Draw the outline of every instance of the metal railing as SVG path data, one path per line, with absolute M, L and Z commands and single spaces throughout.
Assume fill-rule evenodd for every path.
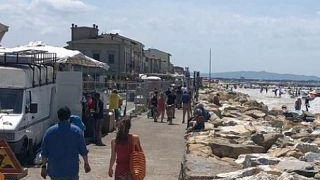
M 1 54 L 0 55 L 0 64 L 18 64 L 37 65 L 54 65 L 56 62 L 56 54 L 54 53 L 49 53 L 45 51 L 25 50 L 27 51 L 8 52 Z
M 49 66 L 53 68 L 52 81 L 50 82 L 54 83 L 56 78 L 55 64 L 56 64 L 57 57 L 56 53 L 48 53 L 47 51 L 33 50 L 26 50 L 22 51 L 10 52 L 0 53 L 0 65 L 28 65 L 32 70 L 32 83 L 33 87 L 38 86 L 49 83 L 48 76 L 48 69 L 47 67 Z M 39 78 L 38 76 L 39 81 L 38 85 L 36 85 L 35 80 L 35 69 L 38 68 L 39 74 Z M 41 74 L 41 70 L 45 70 L 45 78 L 44 83 L 42 83 Z

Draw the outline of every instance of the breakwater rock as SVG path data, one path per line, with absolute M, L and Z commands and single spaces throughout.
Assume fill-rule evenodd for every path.
M 270 109 L 264 104 L 250 99 L 249 95 L 232 92 L 226 92 L 218 88 L 212 88 L 209 90 L 201 90 L 199 96 L 199 102 L 211 113 L 211 117 L 205 125 L 206 127 L 204 131 L 186 133 L 186 149 L 182 164 L 180 179 L 187 180 L 236 179 L 244 180 L 263 179 L 273 180 L 310 179 L 320 179 L 320 175 L 319 171 L 320 167 L 320 120 L 318 119 L 312 122 L 306 122 L 287 120 L 280 109 Z M 222 108 L 213 104 L 213 96 L 219 92 Z

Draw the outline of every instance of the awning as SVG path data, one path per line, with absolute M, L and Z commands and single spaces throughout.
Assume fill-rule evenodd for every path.
M 94 59 L 87 56 L 86 56 L 79 51 L 75 50 L 71 50 L 61 47 L 50 46 L 46 45 L 39 41 L 37 42 L 30 42 L 28 45 L 15 47 L 13 48 L 6 48 L 0 49 L 0 53 L 4 53 L 15 52 L 31 50 L 40 51 L 44 51 L 50 53 L 55 53 L 57 58 L 57 63 L 62 63 L 71 64 L 89 67 L 96 67 L 101 68 L 105 70 L 109 70 L 109 66 L 105 63 L 95 60 Z

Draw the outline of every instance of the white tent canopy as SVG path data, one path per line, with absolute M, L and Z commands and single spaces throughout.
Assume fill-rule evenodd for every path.
M 161 80 L 161 78 L 156 76 L 142 76 L 141 79 L 146 80 Z
M 171 75 L 173 76 L 171 77 L 177 77 L 175 78 L 181 77 L 181 78 L 186 76 L 184 74 L 180 74 L 176 73 Z
M 73 64 L 82 66 L 93 67 L 98 67 L 107 70 L 109 69 L 109 66 L 105 63 L 95 60 L 94 59 L 87 56 L 86 56 L 79 51 L 75 50 L 71 50 L 61 47 L 49 46 L 44 44 L 40 41 L 36 41 L 38 42 L 30 42 L 28 45 L 20 46 L 12 48 L 6 48 L 0 49 L 0 53 L 12 52 L 16 52 L 30 50 L 34 50 L 45 51 L 49 53 L 56 53 L 57 57 L 57 63 L 62 63 Z

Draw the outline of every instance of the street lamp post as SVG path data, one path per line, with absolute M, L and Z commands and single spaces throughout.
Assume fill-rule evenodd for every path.
M 209 57 L 210 55 L 209 64 L 209 87 L 211 87 L 211 49 L 210 47 L 210 52 Z

